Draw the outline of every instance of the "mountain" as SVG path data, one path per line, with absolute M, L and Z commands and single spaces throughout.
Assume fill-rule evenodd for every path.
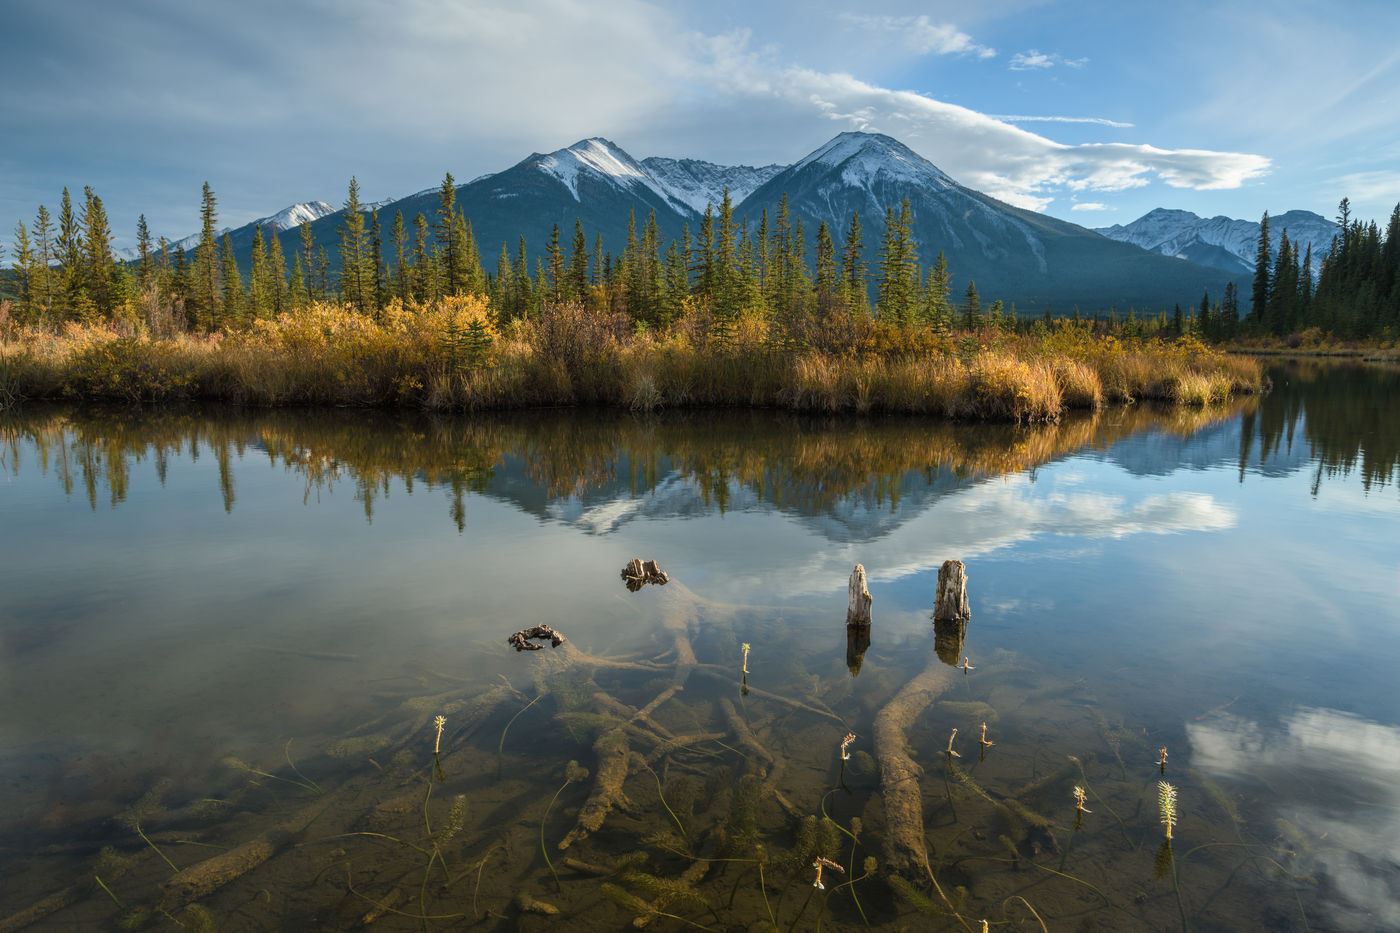
M 1244 284 L 1242 273 L 1163 256 L 1066 222 L 1021 209 L 964 186 L 888 135 L 853 133 L 841 134 L 792 166 L 723 166 L 696 160 L 653 157 L 639 161 L 610 141 L 597 136 L 546 154 L 534 153 L 503 171 L 480 176 L 456 188 L 457 205 L 471 224 L 484 267 L 493 272 L 502 246 L 513 259 L 523 236 L 533 269 L 557 224 L 564 250 L 571 250 L 575 221 L 581 221 L 591 250 L 596 236 L 614 256 L 627 246 L 629 215 L 635 218 L 637 235 L 654 212 L 662 245 L 681 238 L 685 226 L 697 233 L 706 204 L 718 204 L 727 187 L 737 216 L 755 229 L 764 209 L 772 216 L 785 193 L 793 216 L 803 221 L 810 255 L 819 221 L 826 221 L 839 248 L 854 211 L 861 213 L 866 260 L 875 269 L 886 209 L 909 199 L 915 218 L 913 234 L 926 270 L 943 250 L 953 276 L 954 298 L 959 300 L 972 279 L 987 303 L 999 297 L 1025 313 L 1107 310 L 1111 306 L 1151 311 L 1196 303 L 1204 290 L 1219 296 L 1231 275 Z M 256 222 L 267 228 L 276 223 L 288 261 L 301 242 L 294 224 L 308 218 L 315 243 L 335 262 L 343 213 L 322 202 L 309 202 Z M 433 225 L 440 202 L 437 187 L 378 204 L 386 259 L 393 261 L 389 230 L 399 211 L 410 231 L 419 212 Z M 241 267 L 246 275 L 255 223 L 229 232 Z
M 841 134 L 789 168 L 773 176 L 741 203 L 735 212 L 754 223 L 765 208 L 771 216 L 786 193 L 791 211 L 803 220 L 810 241 L 818 223 L 825 220 L 839 249 L 853 211 L 861 213 L 866 257 L 874 265 L 884 227 L 884 212 L 909 199 L 914 217 L 913 234 L 926 270 L 942 250 L 953 276 L 955 300 L 959 300 L 971 279 L 986 303 L 998 298 L 1015 303 L 1021 313 L 1068 312 L 1077 305 L 1087 312 L 1115 306 L 1153 311 L 1196 302 L 1204 290 L 1219 296 L 1230 277 L 1221 270 L 1155 254 L 1109 239 L 1080 226 L 1013 206 L 962 185 L 898 141 L 884 135 L 852 132 Z
M 782 171 L 785 166 L 775 164 L 759 167 L 741 166 L 723 166 L 699 160 L 650 157 L 642 160 L 642 164 L 657 182 L 670 192 L 673 199 L 681 201 L 701 215 L 709 204 L 718 207 L 727 188 L 732 204 L 738 204 L 770 178 Z
M 1096 228 L 1096 232 L 1112 239 L 1133 244 L 1154 252 L 1218 268 L 1236 275 L 1253 275 L 1260 227 L 1258 222 L 1224 217 L 1202 218 L 1189 211 L 1158 208 L 1126 225 Z M 1286 229 L 1290 241 L 1302 251 L 1311 246 L 1313 277 L 1320 276 L 1322 258 L 1329 250 L 1337 225 L 1312 211 L 1294 210 L 1270 218 L 1271 252 L 1276 259 L 1282 234 Z

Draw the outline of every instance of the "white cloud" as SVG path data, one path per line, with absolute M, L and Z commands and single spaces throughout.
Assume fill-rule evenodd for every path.
M 1135 124 L 1096 117 L 1078 117 L 1045 115 L 1041 116 L 1031 115 L 993 115 L 994 119 L 1015 123 L 1024 122 L 1045 122 L 1075 124 L 1090 124 L 1106 126 L 1116 128 L 1133 128 Z
M 1311 842 L 1294 854 L 1298 861 L 1289 870 L 1319 877 L 1317 889 L 1327 901 L 1329 923 L 1344 930 L 1400 929 L 1400 881 L 1391 867 L 1400 862 L 1400 794 L 1393 777 L 1400 769 L 1400 728 L 1366 720 L 1349 713 L 1319 708 L 1301 708 L 1274 727 L 1223 713 L 1201 723 L 1186 723 L 1193 768 L 1249 781 L 1258 788 L 1252 795 L 1269 802 L 1279 817 L 1295 825 Z
M 1328 191 L 1338 193 L 1338 197 L 1345 196 L 1351 198 L 1353 202 L 1366 201 L 1400 201 L 1400 171 L 1374 171 L 1351 173 L 1331 179 L 1328 183 Z
M 1067 59 L 1056 53 L 1042 53 L 1035 49 L 1031 49 L 1025 52 L 1016 52 L 1010 60 L 1008 67 L 1012 70 L 1040 70 L 1047 69 L 1057 66 L 1065 66 L 1075 68 L 1081 67 L 1088 62 L 1089 58 Z
M 1104 211 L 1113 210 L 1107 205 L 1100 202 L 1076 202 L 1071 207 L 1072 211 Z
M 948 24 L 935 24 L 925 15 L 905 17 L 865 15 L 844 13 L 839 16 L 842 21 L 868 30 L 896 34 L 906 47 L 920 55 L 934 54 L 943 55 L 972 55 L 979 58 L 995 57 L 995 50 L 974 42 L 969 35 Z

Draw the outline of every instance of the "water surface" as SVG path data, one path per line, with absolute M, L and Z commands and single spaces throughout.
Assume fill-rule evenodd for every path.
M 1131 408 L 1036 428 L 953 426 L 919 420 L 830 421 L 765 413 L 677 414 L 658 419 L 574 412 L 443 420 L 362 413 L 26 409 L 1 421 L 0 558 L 6 571 L 0 621 L 0 923 L 58 893 L 34 930 L 213 923 L 220 929 L 381 929 L 542 928 L 561 921 L 529 912 L 545 902 L 579 928 L 618 929 L 638 917 L 661 929 L 958 929 L 1005 921 L 1049 929 L 1364 930 L 1400 927 L 1400 703 L 1391 676 L 1400 666 L 1400 378 L 1393 369 L 1294 365 L 1277 370 L 1272 394 L 1217 411 L 1164 413 Z M 942 690 L 908 727 L 933 875 L 891 884 L 874 720 L 910 679 L 932 666 Z M 929 622 L 938 567 L 953 557 L 968 564 L 973 618 L 960 641 Z M 844 630 L 847 577 L 857 562 L 869 571 L 876 617 L 863 655 Z M 603 825 L 566 849 L 602 768 L 626 774 Z M 544 621 L 567 635 L 571 648 L 517 654 L 505 636 Z M 628 592 L 617 572 L 630 557 L 657 558 L 675 582 Z M 1175 785 L 1179 812 L 1170 847 L 1159 819 L 1159 780 Z M 812 887 L 818 855 L 846 868 Z M 447 718 L 436 761 L 434 716 Z

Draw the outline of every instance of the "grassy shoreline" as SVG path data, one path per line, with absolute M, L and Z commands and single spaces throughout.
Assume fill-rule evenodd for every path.
M 394 306 L 374 318 L 339 305 L 317 305 L 233 333 L 155 336 L 142 326 L 68 325 L 56 330 L 12 329 L 0 336 L 0 407 L 24 399 L 98 399 L 134 402 L 217 401 L 253 406 L 322 405 L 469 411 L 584 405 L 644 410 L 689 407 L 759 407 L 807 412 L 912 413 L 962 420 L 1031 422 L 1054 420 L 1068 410 L 1146 399 L 1199 406 L 1263 389 L 1262 366 L 1253 359 L 1221 353 L 1194 340 L 1125 342 L 1064 323 L 1041 334 L 1012 336 L 991 329 L 958 335 L 902 331 L 871 321 L 837 320 L 801 348 L 776 344 L 760 320 L 720 328 L 697 312 L 666 335 L 632 331 L 624 319 L 577 306 L 548 307 L 540 316 L 499 327 L 483 299 L 453 298 L 427 306 Z

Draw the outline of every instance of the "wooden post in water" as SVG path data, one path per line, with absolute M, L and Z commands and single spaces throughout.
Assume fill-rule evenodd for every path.
M 934 614 L 934 622 L 954 622 L 965 623 L 971 618 L 967 592 L 967 576 L 964 563 L 959 560 L 946 560 L 940 568 L 937 581 L 937 590 Z
M 847 620 L 847 626 L 870 626 L 872 619 L 871 609 L 872 599 L 867 587 L 866 573 L 862 564 L 856 564 L 849 580 L 849 600 Z

